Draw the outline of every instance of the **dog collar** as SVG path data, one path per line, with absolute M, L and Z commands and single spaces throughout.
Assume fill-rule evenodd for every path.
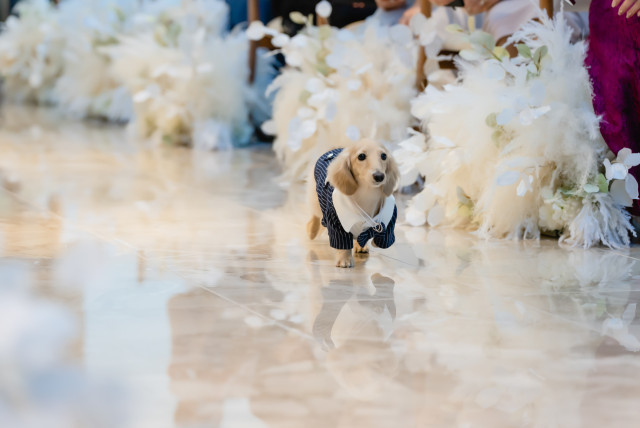
M 345 195 L 338 190 L 334 188 L 332 199 L 335 210 L 339 220 L 343 228 L 346 232 L 351 232 L 356 229 L 365 230 L 370 227 L 361 227 L 366 223 L 365 219 L 349 196 Z M 373 218 L 374 222 L 387 226 L 393 216 L 395 205 L 395 199 L 393 195 L 386 197 L 379 212 Z

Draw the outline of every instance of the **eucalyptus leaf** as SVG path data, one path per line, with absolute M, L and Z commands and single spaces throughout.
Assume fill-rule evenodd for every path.
M 301 13 L 297 11 L 293 11 L 295 12 L 291 12 L 289 16 L 291 20 L 292 21 L 297 24 L 302 25 L 306 24 L 307 20 L 307 18 Z
M 584 191 L 588 193 L 598 193 L 599 191 L 599 186 L 589 183 L 588 183 L 583 186 Z
M 501 128 L 497 128 L 492 134 L 491 137 L 493 142 L 498 146 L 502 137 L 503 133 Z
M 547 55 L 548 51 L 548 47 L 543 45 L 535 50 L 533 57 L 535 63 L 539 65 L 543 57 Z
M 452 33 L 453 33 L 460 32 L 458 33 L 464 32 L 464 31 L 461 26 L 460 26 L 456 24 L 450 24 L 446 26 L 446 31 Z
M 319 61 L 316 65 L 315 70 L 324 76 L 327 76 L 333 72 L 334 70 L 330 67 L 323 61 Z
M 481 46 L 491 53 L 494 51 L 496 44 L 494 37 L 490 34 L 485 32 L 477 31 L 470 35 L 470 43 L 477 44 Z
M 600 173 L 599 173 L 597 177 L 597 181 L 599 190 L 602 193 L 608 193 L 609 187 L 609 183 L 604 174 Z
M 486 117 L 485 122 L 489 127 L 494 128 L 497 126 L 497 114 L 495 113 L 491 113 Z
M 303 104 L 306 104 L 307 100 L 311 97 L 312 93 L 306 90 L 305 90 L 300 93 L 299 101 Z
M 493 52 L 495 56 L 501 60 L 508 57 L 509 55 L 509 53 L 504 47 L 500 46 L 496 46 Z
M 126 15 L 124 11 L 120 8 L 115 6 L 114 11 L 119 22 L 124 22 L 126 19 Z
M 531 51 L 529 47 L 525 44 L 519 44 L 516 46 L 519 54 L 521 56 L 524 58 L 531 59 L 532 57 Z
M 467 49 L 460 51 L 460 56 L 464 59 L 468 61 L 477 61 L 483 59 L 484 57 L 482 54 L 472 49 Z

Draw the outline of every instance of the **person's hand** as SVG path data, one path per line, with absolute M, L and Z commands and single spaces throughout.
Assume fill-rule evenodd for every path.
M 406 0 L 375 0 L 377 7 L 387 11 L 396 9 L 402 7 L 406 6 Z
M 612 4 L 612 8 L 615 8 L 619 6 L 618 15 L 622 15 L 626 13 L 626 18 L 630 18 L 634 15 L 640 16 L 640 0 L 613 0 Z
M 405 11 L 399 21 L 399 24 L 405 25 L 409 25 L 412 18 L 417 14 L 421 13 L 420 5 L 419 4 L 415 4 L 415 5 Z
M 470 15 L 476 15 L 487 11 L 497 3 L 501 0 L 465 0 L 465 4 L 464 8 L 466 12 Z

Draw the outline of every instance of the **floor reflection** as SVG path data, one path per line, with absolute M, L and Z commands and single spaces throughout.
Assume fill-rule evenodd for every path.
M 625 251 L 561 249 L 556 241 L 522 242 L 484 241 L 462 231 L 396 227 L 397 243 L 387 251 L 375 250 L 357 259 L 354 270 L 335 269 L 326 235 L 310 243 L 304 235 L 304 189 L 296 186 L 285 189 L 277 183 L 277 162 L 266 147 L 222 153 L 196 153 L 182 148 L 156 147 L 129 139 L 125 130 L 96 123 L 87 125 L 52 116 L 44 110 L 11 110 L 4 107 L 0 132 L 0 280 L 0 331 L 0 338 L 0 400 L 0 426 L 28 427 L 14 422 L 27 413 L 53 419 L 34 394 L 15 395 L 17 381 L 25 391 L 42 392 L 30 382 L 34 373 L 52 373 L 48 391 L 57 390 L 71 372 L 83 391 L 92 391 L 94 379 L 112 379 L 117 397 L 109 396 L 102 404 L 125 397 L 130 409 L 117 422 L 104 416 L 105 427 L 294 427 L 564 427 L 636 426 L 640 416 L 640 389 L 634 375 L 640 371 L 640 323 L 636 312 L 640 294 L 640 248 Z M 63 356 L 47 372 L 24 364 L 12 326 L 18 326 L 13 308 L 23 306 L 22 320 L 35 322 L 34 341 Z M 37 316 L 52 304 L 73 327 L 61 336 L 54 320 Z M 84 410 L 72 400 L 66 400 L 69 421 Z M 25 291 L 21 305 L 12 305 L 15 290 Z M 112 406 L 95 406 L 90 415 L 100 415 Z M 25 413 L 13 409 L 18 402 Z

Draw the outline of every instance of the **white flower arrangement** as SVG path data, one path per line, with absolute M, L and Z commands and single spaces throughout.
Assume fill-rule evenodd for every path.
M 80 118 L 93 117 L 119 122 L 126 122 L 132 118 L 133 110 L 131 95 L 127 89 L 113 72 L 110 58 L 102 52 L 102 47 L 117 45 L 121 36 L 132 30 L 133 24 L 131 18 L 138 9 L 138 3 L 125 0 L 68 0 L 60 3 L 59 24 L 65 40 L 64 71 L 56 83 L 54 93 L 54 101 L 57 106 L 71 116 Z
M 227 5 L 223 1 L 193 0 L 150 2 L 132 19 L 142 28 L 130 36 L 121 36 L 119 44 L 104 48 L 112 60 L 114 73 L 133 95 L 134 117 L 131 126 L 138 135 L 158 141 L 181 144 L 189 144 L 202 149 L 230 149 L 234 143 L 246 142 L 251 134 L 247 104 L 249 95 L 247 57 L 248 42 L 242 33 L 225 34 L 228 11 Z
M 409 28 L 403 26 L 381 27 L 372 22 L 353 30 L 313 25 L 311 19 L 294 12 L 291 17 L 294 21 L 305 25 L 304 29 L 293 38 L 257 23 L 252 23 L 247 32 L 249 38 L 257 40 L 267 35 L 272 36 L 272 44 L 280 49 L 285 58 L 287 66 L 271 87 L 269 91 L 277 91 L 274 103 L 273 121 L 265 124 L 263 130 L 276 135 L 274 149 L 284 166 L 284 178 L 291 180 L 305 180 L 309 166 L 323 153 L 335 147 L 344 147 L 364 134 L 373 132 L 377 138 L 388 144 L 403 139 L 411 123 L 410 100 L 417 94 L 414 88 L 417 45 Z M 331 10 L 328 2 L 320 2 L 317 7 L 318 15 L 327 17 Z
M 592 109 L 590 80 L 584 64 L 585 44 L 570 44 L 571 31 L 561 16 L 553 20 L 543 19 L 542 23 L 530 23 L 512 37 L 512 41 L 519 41 L 517 57 L 513 58 L 487 34 L 478 31 L 467 34 L 470 47 L 461 52 L 459 85 L 446 85 L 443 91 L 430 87 L 413 103 L 413 114 L 422 120 L 426 135 L 416 134 L 402 143 L 396 153 L 403 175 L 403 184 L 412 184 L 420 175 L 426 179 L 424 189 L 412 199 L 407 212 L 407 222 L 416 225 L 429 224 L 433 226 L 444 224 L 476 230 L 485 237 L 539 238 L 541 233 L 559 235 L 561 242 L 584 247 L 601 244 L 616 248 L 629 246 L 629 233 L 634 234 L 626 209 L 638 195 L 638 184 L 628 172 L 630 167 L 640 164 L 640 155 L 623 149 L 614 160 L 599 132 L 599 119 Z
M 23 0 L 15 8 L 20 17 L 10 16 L 4 25 L 0 38 L 0 75 L 3 79 L 3 92 L 7 98 L 18 101 L 45 103 L 51 103 L 53 98 L 53 89 L 56 82 L 63 70 L 63 62 L 64 38 L 58 23 L 58 13 L 48 0 Z
M 228 7 L 223 0 L 159 0 L 155 1 L 107 0 L 65 0 L 56 9 L 45 0 L 26 0 L 17 7 L 21 15 L 9 18 L 6 31 L 0 35 L 0 67 L 6 95 L 15 100 L 53 103 L 66 113 L 79 118 L 98 117 L 117 122 L 131 121 L 131 128 L 140 135 L 159 141 L 187 144 L 202 148 L 229 148 L 235 143 L 247 142 L 252 130 L 249 120 L 249 107 L 257 98 L 248 85 L 248 41 L 242 32 L 227 33 Z

